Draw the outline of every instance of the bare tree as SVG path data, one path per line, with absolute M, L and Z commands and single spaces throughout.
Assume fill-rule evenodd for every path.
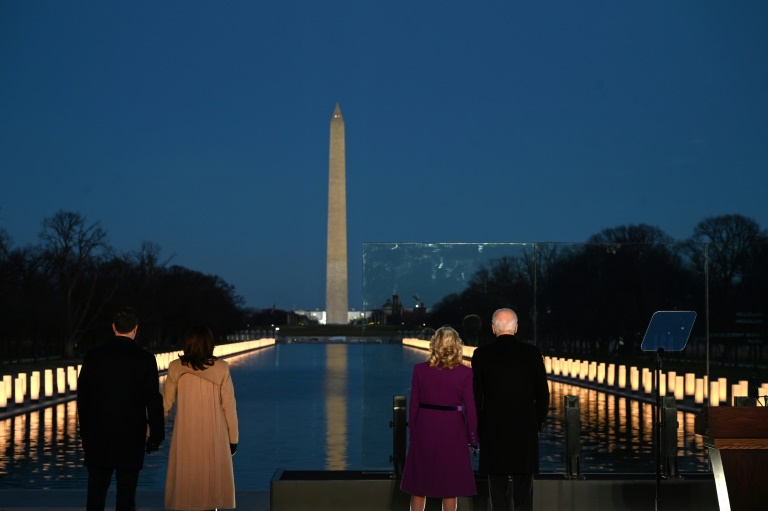
M 716 353 L 722 349 L 721 358 L 737 362 L 739 352 L 748 346 L 753 349 L 757 346 L 760 351 L 767 331 L 764 323 L 765 305 L 764 292 L 766 281 L 766 273 L 764 269 L 765 254 L 768 247 L 768 236 L 754 220 L 737 214 L 730 214 L 706 218 L 696 225 L 691 240 L 690 250 L 694 261 L 700 268 L 708 268 L 708 287 L 711 333 L 711 344 Z
M 646 224 L 629 224 L 605 229 L 589 238 L 587 243 L 605 243 L 628 244 L 661 244 L 670 245 L 674 243 L 674 240 L 662 230 L 657 227 L 650 226 Z
M 708 258 L 710 281 L 715 285 L 725 289 L 734 284 L 738 284 L 744 277 L 754 262 L 753 257 L 755 245 L 768 243 L 768 237 L 754 220 L 737 214 L 729 214 L 704 219 L 696 225 L 691 241 L 700 244 L 709 243 Z M 698 246 L 699 257 L 703 257 L 703 248 Z
M 99 275 L 98 266 L 110 254 L 111 249 L 107 243 L 107 232 L 100 227 L 99 222 L 89 223 L 85 217 L 79 213 L 60 210 L 52 216 L 44 219 L 39 237 L 43 243 L 43 248 L 48 271 L 63 302 L 62 325 L 64 356 L 73 357 L 76 343 L 88 321 L 103 304 L 94 304 L 93 300 Z

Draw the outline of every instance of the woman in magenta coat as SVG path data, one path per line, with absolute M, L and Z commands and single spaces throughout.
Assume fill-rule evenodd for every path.
M 438 329 L 431 340 L 428 361 L 414 366 L 409 412 L 410 442 L 400 488 L 411 495 L 411 511 L 423 511 L 427 497 L 441 498 L 444 511 L 455 511 L 458 497 L 477 495 L 469 448 L 477 449 L 477 422 L 472 383 L 472 369 L 462 364 L 463 344 L 457 332 L 448 326 Z

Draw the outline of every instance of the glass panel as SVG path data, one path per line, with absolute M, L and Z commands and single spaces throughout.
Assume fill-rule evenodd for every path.
M 749 392 L 753 397 L 768 395 L 768 387 L 758 388 L 768 381 L 766 342 L 768 335 L 765 321 L 768 308 L 768 264 L 768 244 L 734 244 L 727 246 L 713 244 L 706 247 L 709 274 L 709 300 L 710 356 L 712 377 L 725 376 L 731 380 L 730 386 L 742 381 L 742 386 L 736 394 L 746 396 Z
M 370 243 L 363 245 L 363 300 L 365 310 L 372 311 L 375 323 L 401 324 L 406 327 L 452 325 L 461 331 L 463 320 L 469 315 L 478 315 L 484 327 L 483 341 L 487 341 L 490 314 L 499 307 L 512 307 L 520 317 L 520 336 L 539 345 L 544 350 L 574 350 L 597 355 L 629 355 L 637 350 L 653 313 L 658 310 L 693 310 L 703 317 L 705 306 L 705 285 L 701 245 L 597 244 L 546 243 L 528 244 L 474 243 L 451 244 L 431 243 Z M 704 319 L 694 325 L 692 340 L 705 340 Z M 419 307 L 427 309 L 416 314 Z
M 768 299 L 763 291 L 768 284 L 767 245 L 757 244 L 729 247 L 700 243 L 621 243 L 582 244 L 560 243 L 513 244 L 484 243 L 464 244 L 375 243 L 363 245 L 363 296 L 366 310 L 372 311 L 376 322 L 402 325 L 406 329 L 427 331 L 447 323 L 458 329 L 469 346 L 492 341 L 489 322 L 495 308 L 512 307 L 520 318 L 519 338 L 538 345 L 545 357 L 570 359 L 580 363 L 584 374 L 558 375 L 560 381 L 597 389 L 596 402 L 616 402 L 618 395 L 624 404 L 604 413 L 612 418 L 610 424 L 584 424 L 586 430 L 599 431 L 608 427 L 627 432 L 626 446 L 644 445 L 650 429 L 631 424 L 630 418 L 639 416 L 633 407 L 644 407 L 654 398 L 643 380 L 655 364 L 655 354 L 641 352 L 641 342 L 655 311 L 696 311 L 696 318 L 684 351 L 664 353 L 662 394 L 679 396 L 677 406 L 684 418 L 680 431 L 680 468 L 697 472 L 710 469 L 699 440 L 692 432 L 693 415 L 708 401 L 717 406 L 733 403 L 733 395 L 768 394 L 765 317 Z M 602 466 L 617 463 L 611 470 L 638 471 L 637 462 L 607 461 L 615 450 L 619 459 L 629 454 L 618 444 L 604 445 L 588 436 L 585 440 L 583 468 L 589 470 L 591 458 Z M 551 401 L 550 430 L 542 438 L 545 465 L 557 461 L 563 440 L 560 401 Z M 627 388 L 607 389 L 595 383 L 585 362 L 610 366 L 617 382 L 619 366 L 625 366 Z M 479 335 L 472 334 L 480 323 Z

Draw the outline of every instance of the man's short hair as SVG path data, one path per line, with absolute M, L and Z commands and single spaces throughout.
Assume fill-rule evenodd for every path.
M 514 333 L 515 326 L 518 321 L 517 314 L 512 309 L 506 308 L 502 308 L 495 311 L 492 317 L 492 324 L 497 334 L 512 332 Z M 511 319 L 503 320 L 497 318 L 503 313 L 511 315 Z
M 138 318 L 135 310 L 131 307 L 125 307 L 116 314 L 113 322 L 117 333 L 124 334 L 132 332 L 138 324 Z

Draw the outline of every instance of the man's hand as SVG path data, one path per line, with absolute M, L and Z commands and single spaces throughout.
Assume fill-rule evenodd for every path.
M 146 443 L 146 448 L 145 450 L 147 454 L 154 452 L 158 450 L 160 446 L 160 442 L 158 442 L 148 439 Z

